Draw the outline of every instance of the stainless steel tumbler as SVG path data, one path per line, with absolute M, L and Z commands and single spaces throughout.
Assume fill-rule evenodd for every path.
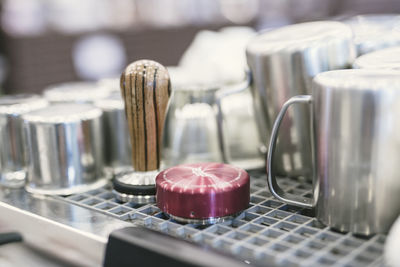
M 114 78 L 105 78 L 98 81 L 97 84 L 98 86 L 103 87 L 103 89 L 110 91 L 110 93 L 120 92 L 120 78 L 118 77 Z
M 321 72 L 336 69 L 348 68 L 355 58 L 355 49 L 352 39 L 352 30 L 343 23 L 330 21 L 319 21 L 292 25 L 259 34 L 247 46 L 247 59 L 253 78 L 252 90 L 260 133 L 264 138 L 265 145 L 268 142 L 273 122 L 283 104 L 292 96 L 311 93 L 311 82 L 313 77 Z M 280 144 L 276 152 L 275 169 L 278 174 L 284 176 L 308 176 L 311 172 L 311 167 L 310 133 L 308 123 L 310 114 L 307 106 L 297 106 L 292 108 L 283 121 L 278 141 Z
M 85 103 L 92 103 L 97 100 L 105 98 L 109 96 L 112 90 L 108 87 L 94 82 L 65 82 L 67 83 L 56 84 L 50 86 L 44 90 L 43 95 L 49 102 L 54 103 L 66 103 L 70 102 Z
M 343 22 L 351 27 L 354 34 L 354 42 L 356 47 L 357 55 L 360 56 L 368 53 L 386 48 L 400 45 L 400 14 L 366 14 L 364 15 L 358 15 L 345 20 Z
M 175 89 L 166 116 L 163 135 L 162 160 L 162 167 L 165 168 L 187 163 L 200 162 L 223 162 L 223 152 L 220 148 L 220 142 L 218 134 L 218 127 L 217 116 L 214 108 L 218 87 L 209 87 L 194 86 Z
M 113 168 L 116 173 L 121 169 L 131 168 L 132 153 L 129 134 L 126 119 L 124 107 L 124 102 L 119 91 L 113 93 L 107 98 L 96 101 L 94 105 L 103 111 L 103 129 L 104 137 L 105 159 L 105 164 Z
M 26 188 L 30 193 L 67 195 L 81 192 L 102 186 L 107 182 L 107 173 L 105 173 L 103 161 L 104 153 L 103 145 L 102 110 L 91 105 L 85 104 L 68 103 L 52 105 L 42 109 L 31 112 L 23 116 L 24 124 L 24 128 L 27 137 L 28 157 L 28 166 L 27 177 L 28 183 Z
M 257 128 L 252 111 L 252 99 L 248 92 L 249 82 L 246 80 L 239 84 L 230 86 L 217 86 L 197 85 L 193 84 L 189 85 L 175 86 L 166 117 L 163 135 L 162 164 L 164 168 L 182 164 L 204 162 L 225 162 L 246 169 L 253 169 L 262 168 L 265 164 L 265 157 L 258 149 L 261 144 L 260 138 L 257 133 Z
M 369 53 L 361 56 L 356 59 L 353 64 L 353 68 L 368 69 L 385 69 L 400 70 L 400 46 L 388 48 Z
M 340 70 L 322 73 L 316 76 L 313 82 L 312 95 L 303 95 L 293 97 L 284 104 L 273 127 L 267 160 L 268 176 L 268 185 L 273 195 L 284 202 L 306 208 L 316 207 L 316 216 L 322 223 L 340 231 L 348 231 L 358 234 L 367 235 L 387 232 L 394 221 L 400 213 L 400 99 L 400 76 L 398 71 L 360 70 Z M 276 182 L 277 169 L 275 168 L 273 155 L 276 147 L 282 144 L 276 144 L 278 131 L 285 113 L 290 106 L 297 103 L 310 104 L 312 108 L 313 134 L 308 137 L 313 139 L 314 153 L 313 199 L 292 195 L 282 191 Z M 309 105 L 302 105 L 309 109 Z
M 26 163 L 25 159 L 27 147 L 24 147 L 24 140 L 21 116 L 26 113 L 33 110 L 42 108 L 48 105 L 47 101 L 37 95 L 23 94 L 11 95 L 0 97 L 0 184 L 9 187 L 19 187 L 24 185 L 25 181 L 25 168 Z

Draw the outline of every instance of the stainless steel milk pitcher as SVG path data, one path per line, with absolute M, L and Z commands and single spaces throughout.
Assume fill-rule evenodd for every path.
M 358 234 L 367 235 L 387 232 L 394 221 L 400 214 L 400 87 L 400 73 L 395 71 L 363 70 L 338 70 L 318 74 L 313 82 L 312 95 L 294 96 L 284 104 L 273 127 L 267 159 L 268 183 L 271 193 L 276 197 L 286 203 L 306 208 L 316 207 L 316 216 L 322 223 L 340 231 L 348 231 Z M 313 182 L 313 199 L 292 195 L 282 191 L 276 182 L 275 176 L 278 174 L 273 155 L 276 147 L 282 146 L 276 143 L 278 131 L 285 113 L 290 105 L 300 103 L 308 103 L 312 106 L 312 135 L 307 137 L 313 141 L 315 160 L 309 167 L 314 169 Z M 311 126 L 303 122 L 303 128 Z M 310 106 L 302 104 L 306 109 Z
M 264 144 L 268 143 L 272 125 L 283 104 L 292 96 L 311 93 L 311 82 L 313 77 L 321 72 L 349 67 L 355 57 L 355 48 L 352 42 L 352 32 L 349 27 L 339 22 L 327 21 L 320 21 L 292 25 L 259 34 L 247 45 L 247 61 L 252 74 L 253 82 L 252 90 L 260 133 L 264 138 Z M 294 106 L 282 122 L 282 129 L 279 135 L 279 146 L 276 152 L 275 169 L 278 174 L 284 176 L 308 176 L 311 172 L 310 143 L 309 138 L 310 132 L 308 128 L 308 122 L 310 114 L 306 106 Z

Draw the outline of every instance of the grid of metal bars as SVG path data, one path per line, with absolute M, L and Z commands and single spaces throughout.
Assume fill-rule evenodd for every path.
M 383 265 L 383 247 L 386 237 L 382 235 L 377 235 L 367 238 L 355 236 L 349 233 L 344 234 L 333 231 L 323 225 L 316 220 L 312 211 L 288 205 L 276 200 L 267 190 L 265 173 L 253 172 L 251 176 L 251 198 L 249 207 L 233 220 L 213 225 L 205 226 L 190 224 L 181 224 L 165 216 L 155 204 L 149 204 L 141 205 L 133 203 L 119 203 L 111 192 L 111 188 L 107 187 L 81 194 L 72 195 L 62 199 L 68 202 L 101 212 L 113 217 L 175 236 L 181 238 L 208 245 L 235 255 L 245 260 L 290 267 L 295 266 L 379 266 Z M 305 196 L 311 196 L 311 185 L 287 178 L 280 178 L 279 184 L 286 191 Z

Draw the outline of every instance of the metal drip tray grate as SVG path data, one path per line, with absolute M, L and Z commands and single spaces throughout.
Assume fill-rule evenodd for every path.
M 119 203 L 114 197 L 109 187 L 91 191 L 83 194 L 72 195 L 64 198 L 68 202 L 101 212 L 125 221 L 140 225 L 181 238 L 190 240 L 198 243 L 210 245 L 218 249 L 226 251 L 251 262 L 255 260 L 265 263 L 280 266 L 376 266 L 383 265 L 383 246 L 386 239 L 385 235 L 377 235 L 367 238 L 356 237 L 349 233 L 343 234 L 333 231 L 319 223 L 315 218 L 311 210 L 307 210 L 288 205 L 276 200 L 267 190 L 265 174 L 254 172 L 251 175 L 251 196 L 249 208 L 233 220 L 214 225 L 206 226 L 187 224 L 180 224 L 165 216 L 155 204 L 149 204 L 141 205 L 133 203 Z M 306 196 L 311 194 L 311 185 L 305 184 L 289 178 L 281 178 L 278 183 L 286 191 Z

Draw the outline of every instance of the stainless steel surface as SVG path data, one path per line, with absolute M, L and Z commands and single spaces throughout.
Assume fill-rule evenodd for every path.
M 116 92 L 120 93 L 120 77 L 116 77 L 114 78 L 108 78 L 100 79 L 97 84 L 102 87 L 106 87 L 104 88 L 108 90 L 112 93 L 114 93 Z
M 214 225 L 191 224 L 179 223 L 165 215 L 155 204 L 122 203 L 116 200 L 109 187 L 96 190 L 63 198 L 57 197 L 74 205 L 78 205 L 136 225 L 141 225 L 182 239 L 186 239 L 196 243 L 210 246 L 243 259 L 251 263 L 256 262 L 260 265 L 273 266 L 346 266 L 359 267 L 383 265 L 383 247 L 386 239 L 385 235 L 376 235 L 362 238 L 348 233 L 341 233 L 331 230 L 317 221 L 314 217 L 314 211 L 286 204 L 277 200 L 268 192 L 266 182 L 267 178 L 264 173 L 251 171 L 251 196 L 249 208 L 233 219 Z M 298 179 L 281 178 L 278 182 L 284 191 L 295 193 L 305 197 L 312 194 L 312 184 L 299 182 Z
M 353 64 L 353 68 L 366 69 L 387 69 L 400 70 L 400 46 L 388 48 L 369 53 L 361 56 L 356 59 Z
M 240 213 L 232 216 L 216 217 L 212 217 L 205 219 L 191 219 L 174 216 L 170 214 L 164 214 L 169 217 L 173 220 L 182 223 L 189 224 L 204 225 L 208 225 L 212 224 L 221 223 L 232 220 L 240 214 Z
M 157 171 L 151 171 L 143 172 L 135 171 L 131 168 L 132 169 L 126 169 L 122 171 L 115 173 L 114 179 L 120 184 L 124 185 L 124 187 L 139 186 L 151 186 L 155 188 L 155 181 L 156 177 L 159 172 Z M 132 193 L 124 191 L 119 192 L 120 188 L 115 186 L 114 182 L 114 188 L 113 193 L 118 200 L 122 202 L 132 202 L 140 204 L 154 203 L 156 199 L 155 194 L 142 194 Z M 127 189 L 131 192 L 132 190 Z
M 23 236 L 26 245 L 65 261 L 71 264 L 76 264 L 80 266 L 100 266 L 103 262 L 104 253 L 109 234 L 114 230 L 133 225 L 128 223 L 92 210 L 83 208 L 52 197 L 34 196 L 20 189 L 2 189 L 0 192 L 0 212 L 2 215 L 0 218 L 0 225 L 20 232 Z
M 157 171 L 138 172 L 140 171 L 131 171 L 121 172 L 115 175 L 115 179 L 116 179 L 123 183 L 131 185 L 155 185 L 155 181 L 157 174 L 158 176 L 159 171 L 155 170 Z
M 350 26 L 354 34 L 354 42 L 356 46 L 358 56 L 389 47 L 400 45 L 400 14 L 368 14 L 366 15 L 358 15 L 344 21 L 343 22 Z
M 166 117 L 165 127 L 163 135 L 162 163 L 164 168 L 175 166 L 181 164 L 204 162 L 223 162 L 233 164 L 245 169 L 256 169 L 264 166 L 263 154 L 259 152 L 261 141 L 258 135 L 253 113 L 250 109 L 252 105 L 252 100 L 249 94 L 249 81 L 244 81 L 239 84 L 228 86 L 212 86 L 196 84 L 174 87 L 172 98 Z
M 52 105 L 42 109 L 31 112 L 23 116 L 24 128 L 27 138 L 28 158 L 27 181 L 28 179 L 27 189 L 31 192 L 53 194 L 67 194 L 76 193 L 80 191 L 96 185 L 101 186 L 105 184 L 106 176 L 106 172 L 103 163 L 104 152 L 103 147 L 102 122 L 101 118 L 102 114 L 101 110 L 90 105 L 70 103 L 64 104 Z
M 355 58 L 355 51 L 350 27 L 339 22 L 319 21 L 292 25 L 259 34 L 247 45 L 247 60 L 254 80 L 252 90 L 260 132 L 265 144 L 269 141 L 272 125 L 282 105 L 292 96 L 311 93 L 311 80 L 318 73 L 334 69 L 348 68 Z M 280 145 L 276 153 L 276 163 L 274 167 L 279 175 L 286 176 L 307 176 L 311 174 L 311 160 L 309 121 L 310 114 L 307 106 L 295 106 L 283 122 L 279 138 Z
M 290 98 L 283 106 L 277 117 L 272 130 L 267 156 L 267 161 L 268 183 L 268 187 L 270 191 L 274 196 L 280 200 L 292 205 L 296 205 L 305 208 L 313 208 L 314 206 L 312 198 L 299 196 L 295 195 L 290 195 L 282 190 L 280 188 L 277 184 L 275 174 L 276 171 L 275 168 L 274 156 L 277 146 L 276 146 L 278 135 L 279 130 L 285 115 L 291 105 L 297 103 L 304 103 L 308 104 L 312 102 L 312 97 L 309 95 L 301 95 Z
M 387 238 L 387 242 L 385 243 L 384 250 L 384 258 L 387 265 L 392 267 L 399 266 L 400 264 L 400 255 L 398 251 L 398 250 L 400 243 L 400 216 L 399 216 L 394 223 L 389 232 Z
M 268 156 L 269 178 L 269 186 L 272 193 L 282 201 L 303 207 L 316 206 L 316 217 L 325 224 L 340 231 L 350 231 L 357 234 L 368 235 L 376 233 L 386 233 L 400 213 L 400 187 L 398 158 L 400 158 L 400 123 L 397 119 L 400 115 L 400 82 L 399 73 L 395 71 L 363 70 L 341 70 L 318 74 L 314 80 L 312 96 L 298 96 L 290 99 L 285 105 L 274 126 L 270 150 Z M 280 121 L 288 107 L 295 103 L 312 103 L 313 131 L 315 150 L 315 168 L 313 200 L 298 197 L 296 199 L 285 196 L 274 181 L 276 172 L 272 163 L 276 133 L 279 128 Z
M 262 152 L 263 145 L 257 127 L 253 106 L 253 101 L 250 90 L 252 80 L 251 75 L 248 70 L 246 76 L 246 80 L 240 83 L 234 85 L 224 86 L 216 93 L 217 119 L 219 142 L 223 157 L 225 163 L 231 164 L 247 170 L 254 169 L 263 168 L 265 164 L 265 156 Z
M 49 87 L 44 90 L 43 95 L 46 99 L 52 103 L 62 103 L 71 102 L 88 103 L 92 103 L 97 100 L 108 97 L 111 92 L 112 92 L 112 88 L 93 82 L 66 82 L 68 83 L 56 84 Z
M 90 183 L 73 185 L 73 186 L 62 188 L 58 188 L 55 186 L 44 186 L 40 187 L 33 183 L 29 183 L 25 186 L 25 190 L 30 193 L 34 194 L 43 195 L 68 195 L 88 191 L 102 187 L 106 185 L 111 178 L 111 175 L 107 176 L 108 175 L 104 175 L 95 181 Z
M 167 112 L 163 134 L 162 163 L 162 168 L 172 167 L 181 164 L 200 162 L 223 162 L 223 156 L 220 148 L 216 115 L 214 108 L 216 93 L 219 88 L 196 86 L 182 88 L 174 88 L 169 108 Z
M 129 134 L 125 114 L 123 100 L 119 91 L 112 92 L 109 97 L 96 101 L 94 105 L 103 110 L 103 124 L 105 156 L 105 164 L 112 167 L 117 170 L 123 168 L 131 166 L 132 157 L 132 153 Z
M 63 261 L 62 259 L 56 258 L 51 255 L 42 252 L 31 246 L 29 246 L 23 243 L 10 243 L 12 244 L 2 245 L 0 252 L 0 266 L 4 267 L 27 266 L 53 267 L 57 267 L 66 266 L 75 267 L 71 261 Z
M 136 204 L 141 204 L 154 203 L 156 200 L 155 195 L 134 195 L 122 193 L 115 190 L 112 190 L 112 192 L 117 200 L 124 203 L 129 202 L 138 203 Z
M 48 102 L 42 98 L 36 95 L 20 94 L 22 95 L 12 95 L 0 97 L 0 184 L 9 187 L 20 187 L 25 184 L 26 168 L 26 151 L 24 147 L 24 140 L 21 116 L 26 113 L 47 106 Z

